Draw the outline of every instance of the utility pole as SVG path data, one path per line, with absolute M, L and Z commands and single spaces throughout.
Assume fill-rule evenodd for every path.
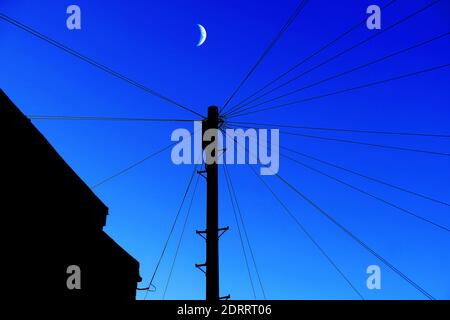
M 211 165 L 206 164 L 207 187 L 206 214 L 206 262 L 207 266 L 206 271 L 206 301 L 215 301 L 219 300 L 219 268 L 218 233 L 218 166 L 215 160 Z M 218 107 L 210 106 L 208 110 L 207 129 L 213 129 L 218 130 L 219 122 L 218 111 Z M 210 156 L 217 157 L 217 145 L 218 147 L 217 141 L 213 141 L 215 153 L 216 153 Z
M 206 157 L 214 159 L 214 161 L 206 161 L 205 167 L 206 177 L 206 230 L 196 232 L 206 239 L 206 263 L 195 265 L 206 273 L 206 300 L 210 302 L 217 302 L 221 298 L 219 294 L 219 237 L 230 228 L 218 228 L 218 166 L 217 161 L 219 154 L 217 138 L 210 142 L 202 142 L 202 148 L 204 149 L 209 145 L 208 150 L 215 150 L 210 154 L 206 153 Z M 202 128 L 202 138 L 204 132 L 210 129 L 218 131 L 215 137 L 218 137 L 219 126 L 220 122 L 218 109 L 215 105 L 208 108 L 208 117 L 203 121 Z M 202 270 L 203 266 L 207 270 Z

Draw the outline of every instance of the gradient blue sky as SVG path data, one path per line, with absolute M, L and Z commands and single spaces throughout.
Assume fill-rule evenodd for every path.
M 108 66 L 202 113 L 212 104 L 222 105 L 297 5 L 295 0 L 259 1 L 99 1 L 32 1 L 2 0 L 0 11 Z M 191 114 L 112 77 L 0 20 L 0 86 L 26 114 L 193 118 Z M 450 235 L 446 233 L 286 160 L 281 158 L 280 173 L 407 275 L 439 299 L 450 299 Z M 298 228 L 285 215 L 282 209 L 246 166 L 231 166 L 230 170 L 238 195 L 267 297 L 271 299 L 357 299 L 355 294 Z M 449 68 L 436 72 L 342 95 L 240 118 L 249 121 L 358 129 L 442 133 L 449 134 L 450 112 Z M 167 151 L 128 173 L 94 190 L 109 209 L 106 231 L 141 263 L 142 286 L 149 282 L 193 166 L 174 166 Z M 172 130 L 179 127 L 180 123 L 170 124 L 90 122 L 56 122 L 34 121 L 35 124 L 82 179 L 91 185 L 168 144 Z M 374 148 L 281 135 L 280 144 L 448 202 L 450 198 L 450 166 L 449 157 Z M 326 220 L 274 177 L 267 177 L 268 181 L 365 297 L 369 299 L 423 299 L 422 295 Z M 268 55 L 237 97 L 238 101 L 364 18 L 367 5 L 384 5 L 387 1 L 335 1 L 311 0 L 295 22 Z M 294 83 L 280 92 L 300 87 L 443 33 L 450 31 L 450 1 L 443 0 L 429 10 Z M 448 37 L 434 43 L 286 99 L 287 102 L 402 74 L 449 62 L 450 43 Z M 193 266 L 204 261 L 204 242 L 194 231 L 204 228 L 205 184 L 201 181 L 167 296 L 171 299 L 202 299 L 204 295 L 204 275 Z M 232 230 L 221 238 L 221 295 L 231 294 L 233 299 L 251 299 L 252 295 L 226 188 L 223 179 L 220 188 L 220 218 L 222 227 L 229 224 Z M 298 158 L 324 171 L 446 226 L 450 226 L 449 208 L 366 181 L 308 160 Z M 450 150 L 449 138 L 410 137 L 314 132 L 314 134 L 445 152 Z M 387 26 L 431 1 L 398 1 L 382 13 L 382 26 Z M 299 72 L 318 63 L 377 31 L 369 31 L 363 26 L 333 47 L 308 62 Z M 181 227 L 179 223 L 155 282 L 158 289 L 149 299 L 161 299 Z M 82 31 L 69 31 L 66 27 L 66 6 L 78 4 L 82 11 Z M 382 267 L 382 290 L 366 289 L 366 267 L 376 263 Z M 208 39 L 202 47 L 195 47 L 199 36 L 197 22 L 207 27 Z

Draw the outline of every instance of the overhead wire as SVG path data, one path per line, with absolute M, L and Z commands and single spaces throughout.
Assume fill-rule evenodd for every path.
M 385 199 L 368 192 L 362 189 L 344 181 L 333 176 L 305 163 L 291 157 L 285 154 L 279 153 L 282 156 L 306 168 L 319 174 L 335 181 L 363 194 L 383 203 L 400 211 L 415 218 L 427 223 L 431 225 L 447 232 L 450 232 L 449 228 L 424 217 L 404 208 Z M 296 151 L 292 149 L 288 150 L 292 152 Z M 287 149 L 283 147 L 277 146 L 283 149 Z M 266 144 L 265 147 L 270 148 Z
M 368 67 L 392 58 L 431 43 L 438 40 L 442 39 L 450 35 L 450 32 L 445 32 L 434 37 L 400 50 L 394 52 L 366 63 L 351 68 L 347 70 L 333 75 L 305 86 L 298 88 L 278 96 L 269 99 L 253 105 L 249 106 L 245 108 L 239 109 L 241 113 L 242 112 L 255 109 L 260 106 L 275 101 L 285 98 L 292 95 L 317 86 L 346 75 L 348 75 L 354 72 Z
M 154 90 L 117 72 L 106 66 L 96 61 L 61 43 L 49 37 L 26 25 L 0 12 L 0 19 L 25 31 L 36 37 L 41 39 L 48 43 L 81 60 L 101 70 L 138 88 L 148 93 L 187 111 L 198 116 L 203 119 L 204 117 L 203 115 L 190 108 L 185 106 L 174 100 L 169 98 Z
M 337 264 L 330 256 L 314 238 L 300 221 L 291 211 L 287 206 L 281 199 L 273 190 L 265 180 L 259 175 L 257 173 L 253 167 L 249 165 L 249 167 L 255 175 L 263 184 L 269 191 L 275 199 L 282 207 L 286 213 L 295 223 L 314 245 L 339 274 L 356 294 L 364 301 L 364 298 L 360 291 L 356 287 L 351 281 L 338 266 Z
M 148 294 L 151 288 L 152 288 L 153 282 L 158 271 L 161 263 L 166 251 L 170 240 L 173 233 L 180 214 L 188 193 L 193 180 L 193 178 L 197 170 L 198 165 L 195 165 L 191 175 L 190 176 L 189 180 L 184 193 L 176 214 L 174 218 L 169 232 L 158 260 L 150 280 L 148 287 L 140 290 L 146 290 L 145 297 L 144 295 L 144 300 L 146 300 Z
M 368 245 L 347 228 L 341 224 L 333 217 L 327 212 L 319 206 L 311 199 L 277 173 L 274 173 L 275 178 L 276 177 L 285 184 L 318 212 L 326 218 L 337 227 L 366 250 L 374 256 L 399 276 L 407 282 L 418 291 L 431 300 L 435 300 L 434 296 L 427 292 L 425 289 L 415 282 L 386 259 Z M 237 144 L 249 152 L 247 148 L 239 143 Z
M 160 118 L 126 117 L 110 117 L 88 116 L 78 116 L 56 115 L 27 115 L 28 118 L 32 120 L 40 120 L 63 121 L 101 121 L 134 122 L 192 122 L 197 120 L 191 119 L 173 119 L 167 118 L 169 119 Z
M 241 246 L 248 275 L 254 299 L 256 300 L 256 293 L 255 288 L 251 274 L 251 272 L 244 243 L 240 226 L 237 214 L 236 212 L 235 201 L 232 194 L 228 176 L 224 165 L 224 174 L 230 199 L 232 205 L 232 209 L 236 224 L 240 241 Z
M 179 238 L 175 253 L 173 258 L 168 277 L 164 290 L 162 298 L 164 301 L 171 280 L 175 265 L 181 246 L 187 223 L 189 219 L 192 207 L 192 206 L 195 196 L 200 175 L 197 175 L 196 182 L 195 182 L 191 198 L 185 219 L 183 225 L 180 237 Z
M 261 62 L 280 38 L 302 10 L 308 1 L 309 0 L 300 0 L 300 1 L 293 13 L 290 16 L 286 22 L 281 29 L 273 39 L 265 50 L 252 67 L 241 82 L 239 84 L 237 88 L 236 88 L 220 110 L 221 113 L 227 106 L 235 96 L 249 78 L 254 71 Z
M 240 106 L 233 111 L 233 113 L 237 113 L 241 109 L 255 101 L 297 80 L 307 74 L 333 61 L 339 57 L 353 50 L 390 30 L 405 22 L 423 12 L 440 2 L 442 0 L 435 0 L 431 2 L 389 26 L 384 28 L 380 31 L 371 35 L 363 40 L 331 57 L 309 69 L 285 82 L 272 89 L 248 102 Z M 227 113 L 226 116 L 230 116 L 230 113 Z
M 231 175 L 226 164 L 224 163 L 224 167 L 226 174 L 227 174 L 231 189 L 231 191 L 235 200 L 237 210 L 243 229 L 243 231 L 247 244 L 253 264 L 258 280 L 259 285 L 264 299 L 267 299 L 266 295 L 259 271 L 259 269 L 256 263 L 256 260 L 252 247 L 248 234 L 241 209 L 237 200 L 237 194 L 234 187 L 232 182 Z
M 446 68 L 450 67 L 450 63 L 446 63 L 412 72 L 376 81 L 367 83 L 353 87 L 345 89 L 334 91 L 319 95 L 273 106 L 269 106 L 264 108 L 257 109 L 252 111 L 240 113 L 233 115 L 227 117 L 227 119 L 244 116 L 267 111 L 286 107 L 325 98 L 328 97 L 359 90 L 399 80 L 440 70 Z
M 274 79 L 258 90 L 235 105 L 229 110 L 225 114 L 226 116 L 249 99 L 253 97 L 285 76 L 314 57 L 323 51 L 330 47 L 362 25 L 366 25 L 367 18 L 364 19 L 344 32 L 340 34 L 335 38 L 304 59 L 297 63 L 286 71 Z M 381 9 L 383 10 L 387 8 L 398 0 L 393 0 L 384 5 Z
M 414 132 L 385 131 L 376 130 L 356 129 L 333 128 L 325 127 L 318 127 L 295 125 L 288 125 L 268 123 L 247 122 L 231 121 L 226 122 L 232 125 L 240 125 L 261 126 L 265 127 L 286 128 L 290 128 L 310 130 L 323 131 L 331 131 L 342 132 L 355 133 L 370 134 L 393 135 L 416 136 L 425 137 L 450 138 L 450 134 L 438 134 L 434 133 Z

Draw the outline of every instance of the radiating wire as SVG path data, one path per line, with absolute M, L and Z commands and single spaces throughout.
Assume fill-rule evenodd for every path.
M 447 206 L 450 206 L 450 203 L 416 192 L 382 180 L 377 178 L 372 177 L 357 171 L 349 169 L 332 162 L 323 160 L 318 158 L 296 150 L 283 146 L 277 146 L 281 149 L 297 154 L 306 158 L 311 159 L 315 161 L 338 169 L 352 174 L 374 182 L 390 187 L 409 194 L 440 204 Z M 383 134 L 397 134 L 418 135 L 422 135 L 424 134 L 404 133 L 380 132 Z M 430 135 L 433 136 L 443 137 L 447 137 L 443 135 Z M 261 123 L 256 125 L 262 125 Z M 379 133 L 378 131 L 373 133 Z
M 127 172 L 143 163 L 157 155 L 174 146 L 180 142 L 176 141 L 161 149 L 149 155 L 142 159 L 123 169 L 122 169 L 116 173 L 102 180 L 91 187 L 91 189 L 94 189 L 113 179 L 126 173 Z M 199 129 L 194 132 L 194 134 L 200 131 L 202 129 Z M 191 132 L 188 136 L 192 136 Z
M 283 134 L 291 135 L 306 138 L 337 142 L 361 145 L 379 148 L 390 149 L 394 150 L 411 152 L 422 153 L 441 156 L 450 156 L 450 153 L 439 152 L 412 148 L 401 147 L 389 145 L 379 144 L 352 140 L 335 138 L 319 136 L 303 134 L 295 132 L 285 131 L 286 130 L 280 131 L 282 130 L 278 131 Z M 253 129 L 253 128 L 246 126 L 241 126 L 239 127 Z
M 420 153 L 435 155 L 444 156 L 450 156 L 450 153 L 431 151 L 419 149 L 402 147 L 387 145 L 371 143 L 364 142 L 345 139 L 340 139 L 320 136 L 308 135 L 298 133 L 283 131 L 279 132 L 290 135 L 298 136 L 306 138 L 310 138 L 314 139 L 332 141 L 359 145 L 363 145 L 373 147 L 388 149 L 403 151 L 413 152 Z
M 287 155 L 282 154 L 280 155 L 308 169 L 326 177 L 346 186 L 361 193 L 392 207 L 401 211 L 422 221 L 432 225 L 447 232 L 450 232 L 450 230 L 448 227 L 441 225 L 421 216 L 390 202 L 372 194 L 364 190 L 344 181 L 322 171 L 314 167 L 304 163 Z
M 15 26 L 29 33 L 66 52 L 109 74 L 126 82 L 134 86 L 143 90 L 148 93 L 177 106 L 198 116 L 201 118 L 204 118 L 204 116 L 197 112 L 155 91 L 125 76 L 115 71 L 104 65 L 99 63 L 76 51 L 60 43 L 24 24 L 0 12 L 0 18 L 6 22 Z
M 349 92 L 358 90 L 363 89 L 374 86 L 387 83 L 398 80 L 415 76 L 435 71 L 449 67 L 450 63 L 440 65 L 397 76 L 377 81 L 368 83 L 354 87 L 327 93 L 316 96 L 274 106 L 272 106 L 255 110 L 245 113 L 241 113 L 227 117 L 230 118 L 241 117 L 243 116 L 257 113 L 280 108 L 311 101 L 321 99 L 327 97 Z
M 191 119 L 171 119 L 155 118 L 151 118 L 119 117 L 109 117 L 87 116 L 77 116 L 55 115 L 27 115 L 28 118 L 32 120 L 44 120 L 67 121 L 116 121 L 123 122 L 121 121 L 128 122 L 192 122 L 197 120 Z
M 277 173 L 273 172 L 275 176 L 288 186 L 291 189 L 296 193 L 311 206 L 317 210 L 321 214 L 336 226 L 343 231 L 355 241 L 374 256 L 407 282 L 426 297 L 431 300 L 435 300 L 435 298 L 419 285 L 412 280 L 369 246 L 363 241 L 336 220 L 329 214 L 304 194 L 298 189 Z M 250 152 L 247 148 L 237 141 L 238 145 L 242 148 Z
M 348 229 L 342 225 L 329 214 L 308 197 L 304 194 L 297 188 L 290 183 L 278 174 L 273 174 L 284 183 L 296 193 L 305 201 L 309 204 L 330 221 L 365 249 L 373 255 L 387 266 L 398 275 L 410 284 L 417 290 L 431 300 L 435 300 L 435 298 L 419 285 L 412 280 L 369 246 L 355 235 Z M 241 147 L 250 152 L 245 146 L 243 146 L 238 142 Z
M 227 173 L 225 170 L 225 165 L 224 167 L 224 174 L 229 194 L 230 200 L 232 204 L 232 207 L 235 220 L 237 227 L 241 245 L 242 249 L 248 274 L 254 298 L 256 301 L 256 293 L 252 278 L 249 264 L 247 256 L 243 239 L 238 218 L 236 211 L 235 205 L 235 201 L 232 194 Z
M 181 245 L 185 231 L 188 220 L 190 215 L 193 202 L 196 192 L 199 179 L 200 175 L 197 175 L 196 181 L 193 190 L 192 195 L 187 212 L 183 225 L 180 237 L 177 245 L 176 250 L 171 266 L 169 274 L 164 291 L 162 299 L 164 300 L 166 295 L 167 290 L 171 279 L 176 261 Z
M 93 185 L 91 188 L 92 189 L 98 188 L 100 186 L 111 180 L 120 176 L 126 173 L 132 169 L 140 165 L 150 159 L 170 148 L 177 144 L 179 142 L 174 142 L 157 151 L 152 153 L 144 158 L 138 161 L 110 176 Z
M 197 171 L 197 169 L 198 165 L 195 165 L 191 175 L 185 191 L 181 202 L 178 209 L 177 213 L 174 218 L 172 225 L 167 238 L 165 242 L 164 246 L 157 263 L 148 286 L 146 289 L 146 294 L 145 292 L 144 300 L 146 300 L 149 291 L 153 284 L 154 279 L 158 270 L 165 253 L 169 242 L 174 230 L 175 226 L 177 222 L 182 208 L 185 201 L 191 185 L 194 176 Z
M 309 56 L 302 60 L 282 74 L 273 80 L 268 83 L 260 89 L 255 92 L 238 103 L 225 113 L 225 116 L 229 114 L 249 99 L 253 97 L 285 76 L 314 57 L 331 46 L 362 25 L 366 25 L 367 18 L 364 18 L 363 20 L 346 31 L 319 49 Z M 397 1 L 393 0 L 381 8 L 383 10 L 387 8 L 391 5 Z
M 257 67 L 280 38 L 302 10 L 306 4 L 308 0 L 300 0 L 300 2 L 296 8 L 282 28 L 271 42 L 263 53 L 252 67 L 245 77 L 225 103 L 223 107 L 219 111 L 223 111 L 231 101 L 238 92 L 254 71 Z
M 379 201 L 400 211 L 432 225 L 445 231 L 450 232 L 450 229 L 447 227 L 439 224 L 417 214 L 411 211 L 397 205 L 382 198 L 372 194 L 364 190 L 344 181 L 313 167 L 302 162 L 289 156 L 280 153 L 280 155 L 296 163 L 301 165 L 306 168 L 329 178 L 352 189 Z M 296 152 L 290 148 L 289 151 Z M 270 148 L 266 143 L 265 147 Z M 286 149 L 286 148 L 279 146 L 282 149 Z
M 264 288 L 261 279 L 259 271 L 257 266 L 256 261 L 250 241 L 248 235 L 241 210 L 239 204 L 237 200 L 237 196 L 232 182 L 231 176 L 228 169 L 227 165 L 224 163 L 224 167 L 226 174 L 227 174 L 231 189 L 231 191 L 234 197 L 238 214 L 242 225 L 247 244 L 249 249 L 253 264 L 254 267 L 257 275 L 258 281 L 262 291 L 263 297 L 266 300 L 266 296 Z
M 353 133 L 376 134 L 389 135 L 401 135 L 410 136 L 431 137 L 446 138 L 450 138 L 450 134 L 440 134 L 424 133 L 404 132 L 382 131 L 365 130 L 349 129 L 336 128 L 316 127 L 307 126 L 291 125 L 287 125 L 267 123 L 243 122 L 238 122 L 228 121 L 226 122 L 232 125 L 238 125 L 245 124 L 243 125 L 262 126 L 280 128 L 291 128 L 311 130 L 324 131 L 348 132 Z
M 252 105 L 248 107 L 238 109 L 242 112 L 254 109 L 262 105 L 281 99 L 311 88 L 324 83 L 352 73 L 354 72 L 381 62 L 420 47 L 441 39 L 448 36 L 450 32 L 446 32 L 430 39 L 400 50 L 382 57 L 360 65 L 326 78 L 305 86 L 299 88 L 262 102 Z M 255 102 L 258 99 L 254 99 Z
M 321 253 L 333 267 L 348 284 L 355 293 L 363 300 L 365 300 L 363 296 L 356 288 L 349 279 L 326 252 L 314 238 L 307 230 L 300 221 L 290 210 L 273 190 L 260 175 L 259 176 L 253 167 L 249 165 L 249 167 L 255 175 L 264 185 L 269 191 L 276 200 L 283 208 L 287 214 L 296 224 Z
M 254 99 L 238 107 L 233 113 L 241 109 L 247 105 L 259 99 L 276 90 L 285 86 L 294 81 L 315 70 L 325 65 L 339 57 L 349 52 L 363 44 L 373 39 L 395 27 L 405 22 L 411 18 L 426 10 L 441 1 L 439 0 L 435 0 L 420 9 L 405 17 L 401 19 L 395 23 L 387 27 L 352 46 L 348 48 L 329 58 L 323 62 L 294 77 L 287 81 L 274 88 Z
M 360 239 L 348 229 L 341 224 L 336 220 L 329 214 L 308 197 L 304 194 L 297 188 L 291 184 L 283 178 L 278 174 L 274 175 L 278 178 L 296 193 L 309 204 L 325 217 L 336 226 L 349 236 L 360 245 L 369 252 L 382 262 L 393 271 L 426 297 L 431 300 L 435 300 L 436 299 L 423 288 L 412 280 L 387 260 L 379 254 L 364 242 Z
M 436 199 L 414 191 L 409 190 L 399 186 L 384 181 L 376 178 L 374 178 L 356 171 L 345 168 L 328 161 L 322 160 L 316 157 L 285 147 L 279 147 L 288 151 L 302 156 L 313 160 L 326 165 L 333 167 L 352 174 L 366 179 L 375 182 L 401 191 L 439 204 L 445 205 L 450 207 L 449 203 Z

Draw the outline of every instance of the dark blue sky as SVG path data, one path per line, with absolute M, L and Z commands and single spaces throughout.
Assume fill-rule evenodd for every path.
M 293 0 L 263 1 L 74 1 L 5 1 L 0 2 L 0 11 L 149 87 L 201 113 L 211 104 L 222 105 L 245 75 L 297 5 Z M 26 114 L 170 118 L 193 119 L 193 115 L 108 75 L 0 20 L 0 86 Z M 436 298 L 450 298 L 450 237 L 447 233 L 282 158 L 279 173 L 315 200 L 318 204 Z M 450 112 L 449 68 L 439 71 L 289 107 L 242 117 L 236 120 L 337 128 L 437 133 L 449 134 Z M 229 166 L 267 297 L 273 299 L 355 299 L 359 298 L 304 235 L 286 216 L 280 206 L 245 166 Z M 141 274 L 146 285 L 152 273 L 192 170 L 191 166 L 174 166 L 168 151 L 95 190 L 110 210 L 106 231 L 141 263 Z M 36 125 L 84 181 L 90 186 L 169 143 L 171 131 L 185 124 L 174 123 L 54 122 L 34 121 Z M 450 202 L 450 166 L 448 157 L 281 135 L 279 144 L 447 202 Z M 387 1 L 335 1 L 311 0 L 242 89 L 235 102 L 244 98 L 363 19 L 369 4 L 384 5 Z M 369 299 L 425 298 L 421 294 L 338 229 L 274 177 L 266 177 L 269 183 L 364 296 Z M 433 7 L 275 93 L 271 97 L 306 85 L 450 31 L 450 1 L 443 0 Z M 449 63 L 450 41 L 448 37 L 282 100 L 288 102 L 347 88 L 443 64 Z M 204 297 L 204 276 L 193 264 L 204 262 L 204 242 L 193 231 L 204 228 L 205 186 L 202 179 L 166 298 L 171 299 L 200 299 Z M 221 238 L 221 295 L 231 294 L 234 299 L 253 298 L 225 185 L 222 179 L 220 191 L 221 226 L 230 225 L 231 231 Z M 450 226 L 449 206 L 441 205 L 373 183 L 312 161 L 297 157 L 304 162 L 442 225 Z M 450 151 L 450 139 L 298 130 L 302 133 L 443 152 Z M 376 32 L 362 26 L 297 70 L 294 75 L 308 69 Z M 382 28 L 387 27 L 430 2 L 400 0 L 382 12 Z M 179 223 L 155 282 L 158 290 L 148 295 L 151 300 L 161 298 L 181 227 Z M 66 27 L 66 6 L 78 4 L 82 11 L 82 31 L 69 31 Z M 377 263 L 382 269 L 382 290 L 366 289 L 366 267 Z M 202 47 L 196 47 L 199 35 L 197 22 L 205 26 L 209 36 Z

